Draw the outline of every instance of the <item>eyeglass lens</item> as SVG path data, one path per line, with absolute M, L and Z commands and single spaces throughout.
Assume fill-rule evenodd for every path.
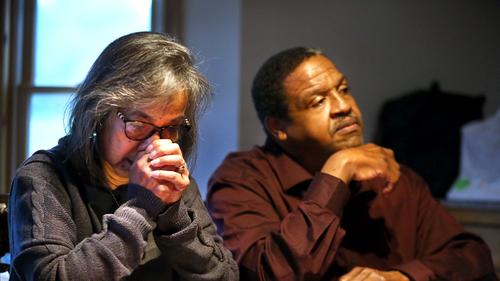
M 146 139 L 156 133 L 160 131 L 160 137 L 164 139 L 170 139 L 175 142 L 179 140 L 182 135 L 186 132 L 186 125 L 173 125 L 165 127 L 159 129 L 149 124 L 138 121 L 127 121 L 125 126 L 125 130 L 127 137 L 136 140 L 142 140 Z

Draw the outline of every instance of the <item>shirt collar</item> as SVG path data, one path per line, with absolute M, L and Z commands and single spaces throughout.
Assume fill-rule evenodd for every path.
M 266 151 L 270 152 L 272 156 L 268 158 L 269 162 L 271 163 L 274 168 L 278 178 L 282 185 L 284 190 L 286 191 L 294 187 L 303 182 L 312 180 L 313 175 L 310 173 L 294 159 L 279 146 L 271 137 L 267 137 L 265 144 L 262 148 Z

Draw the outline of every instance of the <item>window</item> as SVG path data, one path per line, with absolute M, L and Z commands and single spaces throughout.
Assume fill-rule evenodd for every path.
M 34 68 L 33 87 L 29 94 L 27 147 L 26 156 L 30 155 L 38 149 L 47 149 L 57 144 L 57 140 L 65 134 L 67 116 L 65 114 L 68 103 L 77 86 L 84 78 L 91 65 L 98 55 L 111 41 L 130 32 L 151 30 L 152 1 L 142 0 L 37 0 L 36 4 L 34 52 Z
M 131 32 L 150 30 L 169 33 L 181 40 L 182 30 L 182 0 L 2 0 L 0 4 L 0 26 L 4 35 L 0 51 L 0 192 L 7 192 L 16 167 L 28 156 L 40 148 L 47 149 L 53 147 L 59 138 L 66 134 L 68 102 L 94 61 L 106 45 L 118 37 Z

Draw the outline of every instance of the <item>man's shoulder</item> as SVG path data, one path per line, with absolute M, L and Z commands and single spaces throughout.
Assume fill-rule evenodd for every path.
M 213 178 L 225 178 L 229 177 L 231 178 L 238 177 L 238 178 L 246 174 L 253 173 L 256 175 L 260 173 L 264 173 L 272 168 L 269 162 L 269 158 L 272 157 L 269 152 L 258 146 L 254 146 L 252 149 L 232 152 L 228 154 L 213 174 Z
M 402 190 L 406 190 L 413 198 L 415 196 L 415 192 L 423 192 L 427 193 L 430 192 L 428 184 L 423 177 L 410 167 L 404 165 L 400 165 L 400 178 L 396 187 Z
M 400 168 L 401 178 L 402 178 L 410 182 L 426 183 L 425 182 L 425 181 L 415 170 L 410 167 L 403 164 L 400 164 Z

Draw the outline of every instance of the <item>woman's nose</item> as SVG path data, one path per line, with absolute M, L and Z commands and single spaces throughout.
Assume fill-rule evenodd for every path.
M 151 142 L 158 139 L 161 139 L 161 131 L 155 131 L 155 133 L 149 138 L 147 139 L 150 140 L 151 140 Z
M 138 151 L 142 151 L 146 150 L 148 146 L 154 142 L 156 140 L 160 139 L 159 133 L 157 132 L 155 132 L 155 133 L 146 139 L 141 142 L 137 148 Z

